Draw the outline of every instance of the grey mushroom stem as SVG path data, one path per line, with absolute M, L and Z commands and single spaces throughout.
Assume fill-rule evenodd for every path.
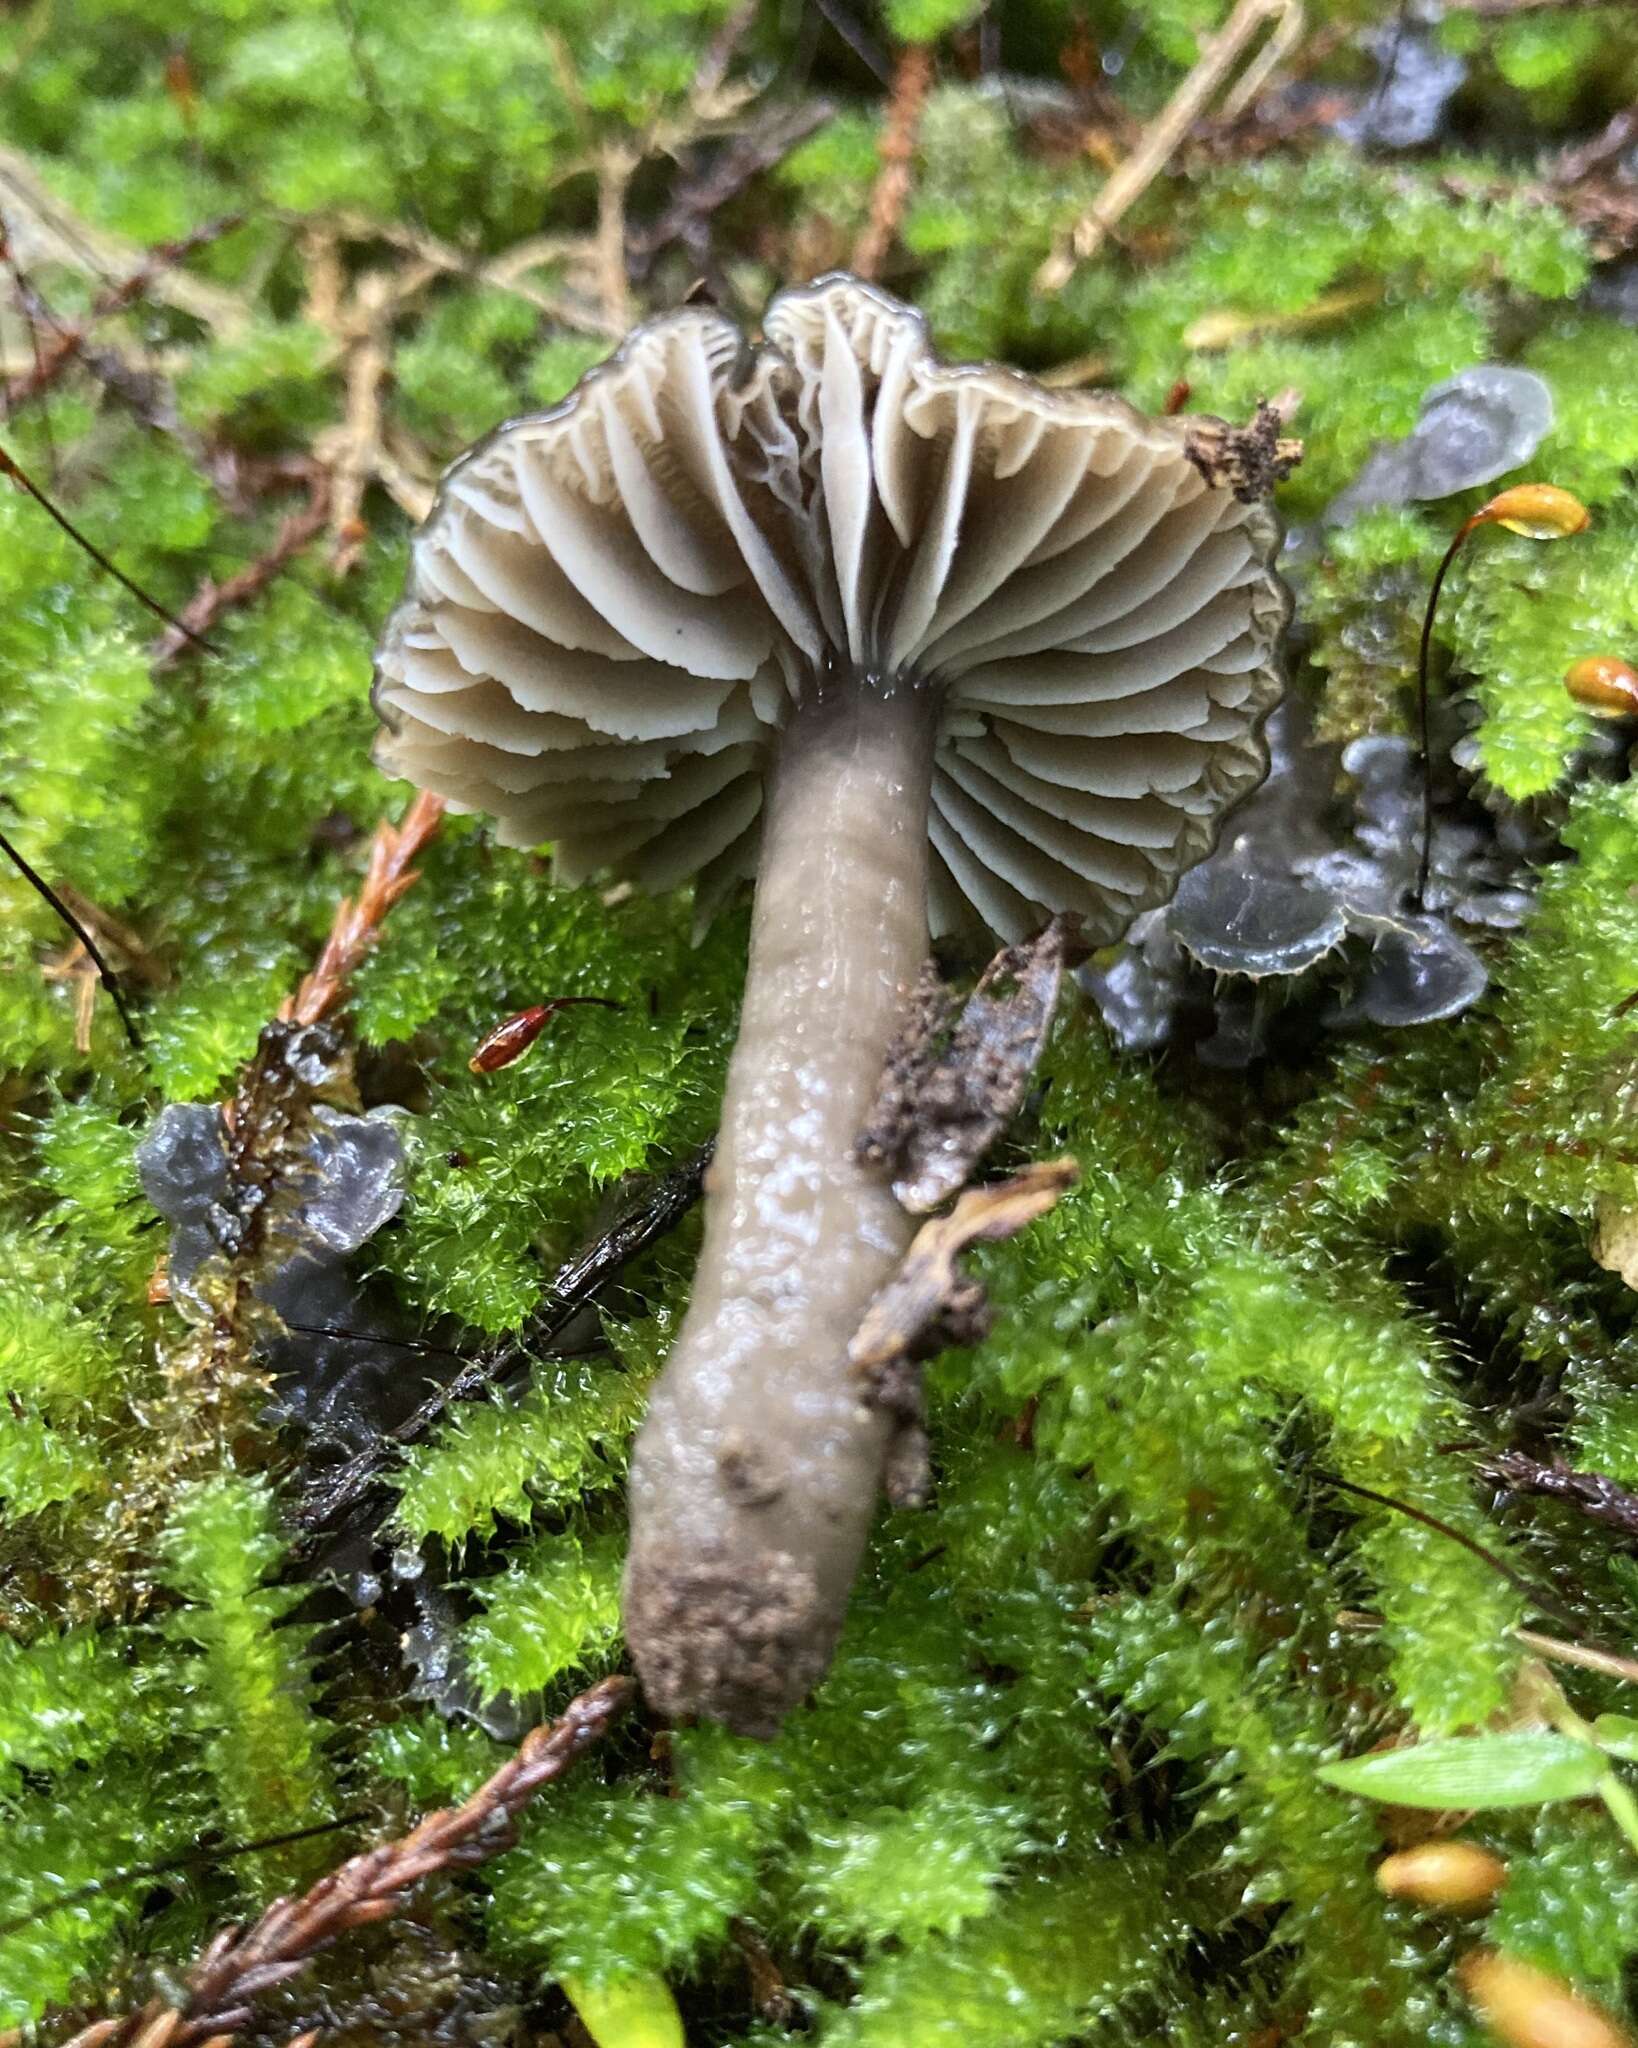
M 770 1734 L 824 1673 L 838 1635 L 881 1483 L 891 1419 L 866 1404 L 845 1353 L 868 1304 L 901 1261 L 915 1227 L 880 1177 L 852 1155 L 927 949 L 928 804 L 937 704 L 926 685 L 834 674 L 793 708 L 770 766 L 741 1030 L 729 1069 L 719 1142 L 706 1184 L 704 1241 L 690 1307 L 653 1394 L 635 1452 L 631 1483 L 632 1539 L 625 1604 L 627 1636 L 648 1697 L 665 1714 L 702 1714 L 746 1733 Z

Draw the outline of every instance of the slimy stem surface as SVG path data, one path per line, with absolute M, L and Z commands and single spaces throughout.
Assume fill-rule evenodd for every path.
M 747 1733 L 771 1733 L 827 1668 L 872 1518 L 892 1421 L 866 1404 L 845 1352 L 870 1300 L 897 1267 L 915 1227 L 881 1178 L 851 1156 L 927 949 L 927 819 L 936 705 L 927 689 L 899 681 L 829 677 L 792 711 L 771 765 L 741 1032 L 730 1064 L 717 1154 L 706 1180 L 705 1236 L 690 1307 L 651 1400 L 631 1471 L 632 1547 L 626 1586 L 627 1635 L 649 1700 L 667 1715 L 703 1714 Z

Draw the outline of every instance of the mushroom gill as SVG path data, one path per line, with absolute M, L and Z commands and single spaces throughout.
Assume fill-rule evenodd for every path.
M 1288 603 L 1270 567 L 1275 523 L 1191 460 L 1191 422 L 1147 419 L 1115 396 L 1051 393 L 1009 369 L 940 363 L 917 313 L 855 279 L 834 276 L 775 298 L 756 346 L 715 313 L 687 309 L 639 329 L 558 408 L 503 425 L 452 468 L 414 551 L 410 588 L 384 633 L 376 689 L 390 771 L 494 817 L 507 844 L 551 843 L 561 880 L 614 872 L 658 890 L 692 879 L 701 919 L 743 878 L 758 876 L 744 1015 L 730 1071 L 694 1300 L 653 1398 L 634 1462 L 627 1633 L 654 1703 L 766 1733 L 826 1669 L 874 1506 L 889 1430 L 847 1376 L 847 1339 L 907 1245 L 911 1221 L 851 1149 L 932 931 L 973 923 L 1016 941 L 1057 911 L 1078 912 L 1095 943 L 1113 938 L 1209 849 L 1223 813 L 1265 770 L 1257 724 L 1280 689 L 1276 650 Z

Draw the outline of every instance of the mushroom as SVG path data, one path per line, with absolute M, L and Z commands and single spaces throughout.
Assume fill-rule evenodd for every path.
M 1145 418 L 1116 396 L 1049 391 L 1008 368 L 941 363 L 916 311 L 841 274 L 776 296 L 754 345 L 715 311 L 691 307 L 639 328 L 558 407 L 504 424 L 452 467 L 414 548 L 409 591 L 385 629 L 375 692 L 390 771 L 494 817 L 505 844 L 552 843 L 560 881 L 614 872 L 655 891 L 693 880 L 697 918 L 707 919 L 739 880 L 757 877 L 750 956 L 691 1305 L 654 1392 L 632 1463 L 626 1635 L 654 1706 L 769 1734 L 827 1669 L 879 1490 L 893 1420 L 867 1403 L 845 1360 L 851 1335 L 904 1254 L 915 1224 L 853 1147 L 933 934 L 966 924 L 1018 941 L 1056 911 L 1078 913 L 1093 944 L 1108 942 L 1210 848 L 1223 811 L 1265 772 L 1257 724 L 1281 686 L 1275 653 L 1288 602 L 1271 568 L 1275 521 L 1219 480 L 1223 464 L 1191 460 L 1196 422 Z

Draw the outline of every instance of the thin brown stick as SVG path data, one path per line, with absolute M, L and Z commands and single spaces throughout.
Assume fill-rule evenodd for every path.
M 0 145 L 0 191 L 18 238 L 27 240 L 26 260 L 59 263 L 82 273 L 90 272 L 108 284 L 141 268 L 151 251 L 87 223 L 44 183 L 26 152 Z M 253 318 L 249 302 L 240 294 L 173 265 L 153 272 L 144 287 L 146 294 L 202 322 L 219 338 L 232 338 L 244 332 Z
M 385 272 L 370 272 L 359 278 L 339 323 L 346 336 L 344 357 L 345 409 L 343 424 L 322 436 L 317 451 L 334 475 L 329 517 L 334 540 L 332 564 L 342 574 L 356 561 L 365 532 L 362 511 L 366 486 L 378 472 L 382 450 L 383 414 L 381 395 L 391 361 L 388 328 L 393 303 L 400 295 L 400 283 Z
M 594 250 L 594 267 L 604 320 L 612 332 L 623 333 L 630 323 L 630 302 L 627 271 L 626 236 L 626 197 L 639 160 L 634 151 L 612 143 L 600 153 L 597 164 L 598 218 Z
M 96 565 L 168 626 L 209 653 L 218 654 L 220 650 L 194 632 L 132 579 L 72 522 L 4 449 L 0 447 L 0 476 L 10 480 L 40 507 L 55 524 L 88 555 Z
M 912 187 L 914 158 L 924 108 L 933 78 L 933 56 L 928 44 L 912 43 L 900 50 L 878 152 L 881 166 L 873 186 L 867 222 L 855 245 L 850 266 L 859 277 L 876 278 L 897 234 Z
M 1159 177 L 1198 119 L 1227 83 L 1248 47 L 1272 23 L 1270 36 L 1223 103 L 1224 115 L 1242 113 L 1276 66 L 1299 42 L 1303 25 L 1302 0 L 1240 0 L 1221 30 L 1202 40 L 1199 59 L 1161 113 L 1147 126 L 1136 149 L 1113 173 L 1089 207 L 1038 270 L 1034 281 L 1037 292 L 1056 293 L 1068 283 L 1078 265 L 1096 254 L 1111 231 Z
M 280 1020 L 308 1026 L 321 1020 L 343 995 L 350 980 L 373 945 L 386 914 L 419 877 L 412 864 L 439 830 L 445 809 L 444 799 L 424 790 L 416 795 L 399 827 L 383 819 L 374 834 L 363 884 L 357 898 L 344 897 L 338 906 L 329 936 L 314 966 L 279 1011 Z
M 1547 1463 L 1520 1451 L 1505 1450 L 1487 1454 L 1478 1461 L 1481 1473 L 1516 1495 L 1530 1495 L 1558 1499 L 1578 1509 L 1585 1517 L 1629 1537 L 1638 1536 L 1638 1494 L 1604 1474 L 1574 1469 L 1563 1463 Z
M 1638 1661 L 1589 1645 L 1561 1640 L 1518 1625 L 1512 1632 L 1518 1640 L 1548 1660 L 1594 1672 L 1630 1683 L 1638 1683 Z
M 39 350 L 34 369 L 11 381 L 3 396 L 9 410 L 38 396 L 53 385 L 84 350 L 94 326 L 147 296 L 160 276 L 200 249 L 241 225 L 244 215 L 233 213 L 211 220 L 187 235 L 153 247 L 144 263 L 128 276 L 99 294 L 85 319 L 69 327 L 50 320 L 55 331 L 49 344 Z
M 331 485 L 328 473 L 316 463 L 307 467 L 308 501 L 304 507 L 285 518 L 269 548 L 246 567 L 219 583 L 208 576 L 178 616 L 178 626 L 170 629 L 156 642 L 150 658 L 156 667 L 166 664 L 182 652 L 188 641 L 180 629 L 186 627 L 189 637 L 207 634 L 225 612 L 252 602 L 327 526 L 330 512 Z
M 412 1888 L 433 1874 L 477 1866 L 513 1844 L 517 1817 L 540 1789 L 561 1775 L 623 1712 L 635 1691 L 629 1678 L 610 1677 L 576 1698 L 555 1723 L 532 1730 L 511 1758 L 459 1807 L 430 1812 L 408 1836 L 354 1856 L 300 1896 L 275 1900 L 248 1930 L 228 1928 L 217 1934 L 185 1975 L 186 2002 L 174 2006 L 156 1998 L 138 2012 L 96 2022 L 75 2035 L 65 2048 L 195 2048 L 225 2041 L 253 2020 L 255 1999 L 295 1977 L 321 1949 L 353 1929 L 391 1917 L 402 1909 Z

